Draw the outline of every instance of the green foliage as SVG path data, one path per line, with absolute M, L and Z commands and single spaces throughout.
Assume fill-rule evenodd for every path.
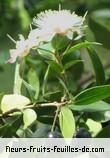
M 65 138 L 72 138 L 74 134 L 75 130 L 75 120 L 73 115 L 71 111 L 72 110 L 70 110 L 66 107 L 62 107 L 59 115 L 59 119 L 60 127 L 62 134 L 64 137 Z
M 106 111 L 110 110 L 110 104 L 107 103 L 103 101 L 97 101 L 99 102 L 95 102 L 90 104 L 79 105 L 71 104 L 70 103 L 69 108 L 75 111 L 79 111 L 82 112 L 80 111 L 87 112 L 95 112 Z
M 90 48 L 90 50 L 88 47 L 88 52 L 92 62 L 94 68 L 96 79 L 96 81 L 97 85 L 101 85 L 105 83 L 105 75 L 103 67 L 101 62 L 98 56 L 95 51 L 96 50 L 94 50 Z
M 99 132 L 99 134 L 95 137 L 98 138 L 109 138 L 110 136 L 110 131 L 109 133 L 110 127 L 110 125 L 109 125 L 104 128 L 103 129 L 103 130 Z
M 37 100 L 39 95 L 40 87 L 39 79 L 37 74 L 34 70 L 30 69 L 27 76 L 28 78 L 29 83 L 32 87 L 35 92 L 35 94 L 34 98 Z
M 98 86 L 87 89 L 83 91 L 77 95 L 75 97 L 75 103 L 81 105 L 93 103 L 106 98 L 110 96 L 110 85 L 106 85 L 102 86 Z
M 54 48 L 53 48 L 51 43 L 46 43 L 48 44 L 45 44 L 39 47 L 38 49 L 38 53 L 44 58 L 51 60 L 55 60 L 54 52 Z
M 23 128 L 25 129 L 31 125 L 35 120 L 36 122 L 37 116 L 37 115 L 35 111 L 31 109 L 27 109 L 23 111 L 23 117 L 24 127 Z M 31 119 L 30 120 L 30 118 L 31 118 Z
M 0 24 L 1 24 L 0 31 L 1 33 L 0 44 L 0 137 L 20 137 L 45 138 L 50 131 L 54 130 L 61 133 L 64 138 L 73 138 L 78 128 L 82 126 L 89 129 L 93 137 L 101 138 L 104 137 L 110 137 L 109 131 L 110 127 L 110 70 L 109 57 L 110 41 L 110 4 L 109 0 L 105 0 L 72 1 L 64 0 L 60 1 L 42 0 L 34 0 L 30 1 L 24 0 L 19 0 L 19 2 L 15 0 L 6 0 L 0 2 L 0 11 L 1 15 Z M 8 58 L 9 48 L 12 49 L 11 43 L 6 38 L 6 33 L 11 34 L 15 41 L 17 33 L 26 33 L 35 28 L 35 26 L 29 29 L 30 22 L 33 16 L 34 16 L 42 10 L 49 9 L 58 9 L 58 4 L 61 4 L 61 8 L 75 10 L 78 15 L 84 15 L 88 9 L 88 13 L 86 22 L 88 26 L 84 33 L 85 37 L 81 40 L 68 39 L 68 37 L 63 34 L 57 34 L 48 42 L 41 42 L 39 46 L 32 49 L 27 57 L 21 57 L 17 60 L 16 65 L 9 66 L 4 64 Z M 59 107 L 59 111 L 55 110 Z
M 0 107 L 3 113 L 4 113 L 13 109 L 21 109 L 25 107 L 27 105 L 31 103 L 31 101 L 26 97 L 21 95 L 15 94 L 11 94 L 7 95 L 4 95 L 1 101 L 1 107 Z
M 89 119 L 86 121 L 86 125 L 90 128 L 89 129 L 92 134 L 92 137 L 94 137 L 102 130 L 102 126 L 101 123 L 91 120 L 93 119 Z

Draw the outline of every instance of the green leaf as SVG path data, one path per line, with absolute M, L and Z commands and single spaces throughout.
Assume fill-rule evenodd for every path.
M 55 36 L 54 37 L 52 40 L 52 44 L 56 51 L 58 51 L 66 47 L 68 46 L 66 45 L 68 45 L 70 41 L 66 36 L 62 36 L 58 34 Z
M 30 84 L 35 92 L 35 94 L 34 98 L 37 99 L 38 99 L 40 88 L 39 79 L 37 75 L 36 71 L 35 71 L 32 69 L 30 69 L 28 73 L 28 80 Z
M 24 80 L 22 82 L 24 86 L 29 94 L 29 96 L 32 102 L 35 102 L 36 101 L 34 95 L 35 97 L 35 91 L 31 85 Z
M 8 131 L 10 127 L 10 126 L 7 122 L 5 125 L 1 126 L 0 127 L 0 137 L 3 137 L 7 134 L 9 134 Z
M 98 85 L 101 85 L 105 83 L 105 75 L 103 66 L 97 54 L 94 49 L 90 48 L 88 48 L 88 53 L 91 59 L 95 73 L 97 86 Z
M 25 129 L 30 126 L 34 121 L 35 123 L 36 118 L 37 120 L 37 115 L 35 111 L 31 109 L 27 109 L 23 111 L 23 115 L 24 129 Z
M 97 41 L 103 44 L 105 48 L 106 48 L 110 49 L 110 41 L 109 43 L 110 39 L 110 10 L 106 8 L 107 9 L 98 9 L 97 11 L 97 9 L 93 12 L 92 13 L 89 19 L 89 26 L 93 33 L 94 33 L 96 41 Z M 106 4 L 107 6 L 109 5 L 107 4 Z M 104 38 L 105 37 L 107 38 Z
M 71 104 L 67 106 L 72 110 L 76 111 L 80 111 L 83 112 L 81 111 L 86 112 L 97 112 L 98 110 L 98 112 L 102 111 L 106 111 L 110 110 L 110 104 L 107 103 L 103 101 L 97 101 L 99 102 L 95 102 L 91 104 L 79 105 Z
M 105 129 L 104 127 L 100 133 L 99 131 L 99 134 L 95 137 L 100 138 L 110 138 L 110 125 L 106 126 Z
M 72 53 L 82 48 L 87 48 L 88 46 L 95 45 L 99 45 L 101 44 L 96 42 L 92 42 L 84 41 L 86 42 L 79 43 L 68 49 L 64 54 L 67 54 Z
M 110 120 L 110 111 L 101 111 L 103 112 L 99 112 L 89 113 L 89 118 L 93 119 L 95 121 L 99 122 L 104 123 Z
M 16 94 L 21 94 L 22 80 L 21 76 L 20 75 L 20 70 L 22 63 L 23 60 L 22 59 L 20 60 L 16 63 L 15 71 L 14 84 L 13 92 Z
M 17 109 L 15 108 L 20 109 L 21 109 L 25 106 L 31 103 L 31 101 L 26 97 L 21 95 L 15 94 L 11 94 L 7 95 L 4 95 L 1 102 L 1 109 L 3 113 L 13 109 Z
M 72 138 L 74 134 L 75 130 L 75 120 L 73 116 L 73 114 L 70 109 L 66 107 L 62 107 L 59 115 L 59 119 L 60 127 L 62 134 L 64 138 Z
M 51 129 L 51 126 L 47 125 L 45 126 L 44 126 L 36 130 L 31 137 L 34 138 L 46 138 Z
M 69 90 L 68 90 L 67 86 L 61 78 L 58 78 L 60 83 L 64 89 L 66 93 L 70 96 Z
M 10 130 L 13 135 L 16 134 L 17 131 L 20 127 L 22 123 L 22 115 L 20 115 L 16 117 L 11 124 Z
M 53 48 L 51 43 L 47 43 L 47 44 L 42 45 L 37 48 L 39 54 L 43 57 L 50 60 L 55 60 L 54 51 L 55 51 L 54 48 Z
M 75 104 L 81 105 L 93 103 L 106 98 L 110 96 L 110 85 L 105 85 L 101 86 L 98 86 L 87 89 L 83 91 L 77 95 L 75 97 Z
M 82 60 L 72 60 L 70 61 L 64 65 L 64 69 L 66 70 L 78 63 L 84 61 Z
M 19 0 L 17 6 L 18 4 L 19 12 L 18 10 L 19 19 L 20 17 L 22 27 L 24 30 L 27 29 L 28 25 L 29 27 L 30 21 L 30 17 L 27 11 L 24 6 L 24 1 L 20 0 Z
M 92 137 L 94 137 L 102 130 L 102 126 L 101 123 L 95 121 L 91 119 L 87 119 L 86 124 L 89 128 L 90 131 L 92 135 Z
M 62 72 L 63 74 L 63 68 L 60 66 L 62 65 L 60 65 L 54 61 L 48 61 L 48 63 L 50 66 L 50 68 L 54 70 L 57 74 L 61 75 Z

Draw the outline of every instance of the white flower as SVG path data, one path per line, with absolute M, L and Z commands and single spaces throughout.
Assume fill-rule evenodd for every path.
M 54 35 L 58 34 L 65 35 L 70 39 L 74 38 L 73 37 L 73 33 L 76 32 L 80 38 L 82 35 L 82 29 L 84 28 L 83 24 L 85 17 L 82 17 L 75 14 L 74 11 L 72 14 L 70 11 L 66 10 L 61 10 L 57 11 L 47 10 L 49 11 L 42 12 L 35 18 L 33 19 L 33 23 L 36 27 L 37 25 L 37 29 L 31 31 L 30 34 L 34 34 L 34 36 L 38 37 L 39 35 L 39 40 L 42 41 L 50 41 L 54 36 Z
M 51 41 L 53 37 L 57 34 L 64 35 L 62 36 L 66 36 L 70 39 L 74 38 L 74 41 L 76 38 L 76 40 L 82 37 L 83 35 L 83 30 L 84 28 L 83 23 L 85 19 L 85 16 L 83 17 L 77 15 L 73 12 L 72 14 L 69 10 L 63 10 L 55 11 L 49 10 L 47 11 L 42 12 L 36 16 L 38 17 L 33 19 L 33 24 L 38 27 L 37 28 L 30 31 L 30 32 L 27 39 L 24 38 L 23 35 L 20 35 L 18 41 L 15 41 L 16 45 L 16 48 L 10 50 L 10 59 L 6 62 L 10 63 L 14 63 L 16 61 L 17 57 L 23 57 L 27 55 L 29 53 L 30 49 L 39 46 L 43 42 L 47 42 Z M 77 37 L 73 37 L 75 32 L 77 33 Z M 13 40 L 11 37 L 10 38 Z
M 23 57 L 27 55 L 32 47 L 39 45 L 38 44 L 37 40 L 33 38 L 29 38 L 25 40 L 25 39 L 22 34 L 21 36 L 20 34 L 19 39 L 20 40 L 16 41 L 16 48 L 15 49 L 11 49 L 10 52 L 10 59 L 6 62 L 9 63 L 14 63 L 16 61 L 17 57 Z

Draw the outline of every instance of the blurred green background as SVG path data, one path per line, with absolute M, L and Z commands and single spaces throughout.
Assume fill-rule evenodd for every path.
M 60 3 L 63 10 L 64 9 L 71 9 L 69 10 L 74 11 L 79 15 L 84 15 L 87 10 L 88 12 L 87 18 L 86 22 L 88 26 L 85 38 L 90 41 L 96 41 L 101 43 L 104 45 L 101 47 L 96 47 L 96 48 L 104 66 L 108 68 L 107 72 L 109 76 L 110 50 L 110 0 L 0 0 L 0 92 L 3 92 L 8 93 L 12 92 L 14 76 L 14 72 L 15 64 L 9 65 L 10 64 L 5 64 L 5 62 L 9 57 L 9 49 L 14 48 L 14 44 L 7 36 L 7 34 L 10 34 L 16 41 L 18 38 L 18 34 L 23 34 L 26 38 L 26 34 L 28 34 L 30 27 L 29 27 L 33 17 L 38 13 L 46 9 L 57 9 L 58 11 L 59 5 Z M 87 55 L 88 54 L 84 55 L 82 53 L 82 56 L 85 60 L 85 73 L 87 74 L 91 73 L 91 65 Z

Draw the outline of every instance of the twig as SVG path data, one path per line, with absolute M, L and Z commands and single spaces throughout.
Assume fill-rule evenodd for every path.
M 60 107 L 61 106 L 57 107 L 56 113 L 54 119 L 53 124 L 51 130 L 52 133 L 54 130 L 57 119 L 59 113 Z
M 40 107 L 53 106 L 58 107 L 63 106 L 69 103 L 69 101 L 64 101 L 66 102 L 58 102 L 46 103 L 36 104 L 28 105 L 22 108 L 23 109 L 17 109 L 19 108 L 12 109 L 0 115 L 0 118 L 3 118 L 9 116 L 9 114 L 11 114 L 15 112 L 21 112 L 22 114 L 22 111 L 28 108 L 32 108 L 36 107 L 36 108 Z

